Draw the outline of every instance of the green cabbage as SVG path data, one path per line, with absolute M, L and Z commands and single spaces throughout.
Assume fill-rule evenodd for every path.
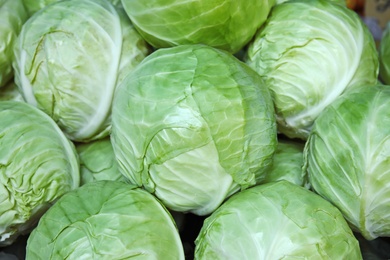
M 22 28 L 22 26 L 27 19 L 28 18 L 27 13 L 24 7 L 22 0 L 0 0 L 0 88 L 6 85 L 12 78 L 14 74 L 14 71 L 12 67 L 12 63 L 14 60 L 13 48 L 17 38 Z
M 161 199 L 168 208 L 178 211 L 189 211 L 202 216 L 215 210 L 226 197 L 240 189 L 244 189 L 261 181 L 270 165 L 277 144 L 276 127 L 272 101 L 268 89 L 265 88 L 259 75 L 228 52 L 204 45 L 184 45 L 170 48 L 160 49 L 151 54 L 138 65 L 118 87 L 113 103 L 111 140 L 120 170 L 131 182 L 144 187 Z
M 339 210 L 330 203 L 316 194 L 302 187 L 283 180 L 259 185 L 235 194 L 230 198 L 206 219 L 195 242 L 195 259 L 330 259 L 362 259 L 358 242 Z
M 79 164 L 75 147 L 66 137 L 50 117 L 34 107 L 24 102 L 16 101 L 0 101 L 0 219 L 0 246 L 12 244 L 19 235 L 27 233 L 33 228 L 44 211 L 48 208 L 62 195 L 78 187 L 80 178 L 79 173 Z
M 378 75 L 378 56 L 375 43 L 372 35 L 357 13 L 340 4 L 326 0 L 290 0 L 273 8 L 264 26 L 260 29 L 248 48 L 246 62 L 261 75 L 266 85 L 271 91 L 275 105 L 279 132 L 293 138 L 306 139 L 314 121 L 322 111 L 347 89 L 364 84 L 376 84 Z
M 303 164 L 303 152 L 305 143 L 298 140 L 294 140 L 283 138 L 279 138 L 277 148 L 273 159 L 271 168 L 267 172 L 265 178 L 263 182 L 264 183 L 282 180 L 286 180 L 298 185 L 308 187 L 307 175 L 305 171 L 302 170 Z
M 118 169 L 117 163 L 109 137 L 97 140 L 86 143 L 80 143 L 76 144 L 76 149 L 78 153 L 80 162 L 81 182 L 81 186 L 89 182 L 100 180 L 126 181 L 126 178 L 122 175 Z
M 86 184 L 75 190 L 64 195 L 42 216 L 37 227 L 32 232 L 28 238 L 26 252 L 26 260 L 47 259 L 105 259 L 109 260 L 124 259 L 167 259 L 184 260 L 184 252 L 180 237 L 172 217 L 163 205 L 151 194 L 130 184 L 112 181 L 97 181 Z
M 51 3 L 58 1 L 59 0 L 22 0 L 25 7 L 27 11 L 29 16 L 33 15 L 33 14 Z
M 326 0 L 328 1 L 332 1 L 339 4 L 346 6 L 347 6 L 347 1 L 350 1 L 348 0 Z M 290 0 L 276 0 L 276 4 L 280 4 L 288 1 Z
M 62 1 L 60 0 L 23 0 L 24 5 L 29 15 L 30 16 L 42 9 L 48 5 L 55 2 Z M 121 0 L 107 0 L 110 2 L 119 7 L 121 6 Z
M 18 88 L 13 80 L 12 80 L 8 82 L 4 87 L 0 88 L 0 101 L 7 101 L 9 100 L 20 101 L 24 102 L 24 100 Z
M 70 0 L 57 2 L 49 5 L 37 12 L 24 24 L 15 49 L 16 61 L 14 65 L 15 71 L 15 81 L 22 93 L 25 100 L 50 115 L 71 140 L 81 142 L 87 142 L 108 136 L 111 126 L 111 105 L 114 92 L 117 85 L 125 75 L 135 67 L 149 52 L 146 42 L 141 38 L 132 25 L 123 10 L 114 8 L 112 4 L 104 0 Z
M 122 4 L 128 15 L 140 33 L 149 43 L 157 48 L 166 47 L 171 47 L 186 44 L 206 44 L 210 46 L 223 49 L 233 53 L 237 52 L 247 44 L 255 34 L 257 29 L 264 23 L 275 0 L 216 0 L 212 1 L 206 0 L 191 1 L 171 0 L 152 0 L 146 1 L 122 0 Z
M 386 26 L 382 34 L 382 37 L 380 41 L 378 51 L 379 55 L 380 67 L 379 74 L 381 81 L 385 84 L 390 84 L 390 21 Z
M 313 189 L 322 196 L 330 201 L 339 208 L 354 230 L 358 231 L 368 240 L 383 236 L 390 237 L 390 126 L 390 86 L 379 85 L 368 87 L 364 86 L 347 92 L 331 104 L 316 120 L 305 149 L 305 168 L 308 172 L 309 180 Z

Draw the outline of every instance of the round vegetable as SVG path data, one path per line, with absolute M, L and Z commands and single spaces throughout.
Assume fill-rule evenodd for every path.
M 195 259 L 330 259 L 362 259 L 358 242 L 339 210 L 330 203 L 316 194 L 302 187 L 283 180 L 278 182 L 273 182 L 256 186 L 236 194 L 231 197 L 206 219 L 195 242 Z
M 59 0 L 22 0 L 25 7 L 27 11 L 29 16 L 33 15 L 33 14 L 51 3 L 58 1 Z
M 380 69 L 379 74 L 381 81 L 385 84 L 390 84 L 390 22 L 389 22 L 383 31 L 381 40 L 380 40 L 378 52 L 379 53 Z
M 22 26 L 27 19 L 28 18 L 27 13 L 24 7 L 22 0 L 0 0 L 0 88 L 6 85 L 12 78 L 14 74 L 14 71 L 12 67 L 12 63 L 14 59 L 13 49 L 17 38 L 22 28 Z
M 146 56 L 149 50 L 146 43 L 135 30 L 123 10 L 117 9 L 109 2 L 105 0 L 70 0 L 57 2 L 47 6 L 34 14 L 24 25 L 15 49 L 16 61 L 14 65 L 15 69 L 15 81 L 22 93 L 25 100 L 50 115 L 71 140 L 81 142 L 86 142 L 108 136 L 111 125 L 111 105 L 114 92 L 117 85 L 128 72 Z
M 390 148 L 390 102 L 390 86 L 378 85 L 373 87 L 362 87 L 346 93 L 339 98 L 320 115 L 316 121 L 305 148 L 305 168 L 308 173 L 310 182 L 314 190 L 339 208 L 354 229 L 362 234 L 365 238 L 370 240 L 380 236 L 390 236 Z
M 282 180 L 286 180 L 298 185 L 303 186 L 308 186 L 307 173 L 302 169 L 303 165 L 303 154 L 304 146 L 305 142 L 301 142 L 300 140 L 293 140 L 285 138 L 279 138 L 277 148 L 273 159 L 271 168 L 267 171 L 266 176 L 263 183 L 277 181 Z
M 350 0 L 326 0 L 328 1 L 332 1 L 339 4 L 349 7 L 351 9 L 353 9 L 352 6 L 353 8 L 352 4 L 348 3 L 352 1 Z M 276 0 L 276 3 L 274 4 L 280 4 L 291 0 Z
M 9 100 L 20 101 L 24 102 L 23 98 L 18 88 L 14 82 L 15 81 L 11 80 L 5 86 L 0 89 L 0 101 L 5 101 Z
M 166 209 L 153 195 L 132 185 L 121 182 L 109 181 L 98 181 L 88 183 L 73 191 L 66 194 L 43 215 L 38 225 L 28 238 L 26 252 L 26 260 L 33 259 L 101 259 L 113 260 L 120 259 L 171 259 L 184 260 L 184 253 L 180 237 L 172 217 Z
M 345 6 L 328 0 L 291 0 L 284 3 L 276 5 L 272 10 L 269 17 L 264 25 L 258 32 L 253 41 L 248 48 L 246 62 L 260 74 L 266 85 L 272 93 L 275 105 L 279 132 L 293 138 L 300 138 L 306 140 L 314 121 L 320 113 L 340 95 L 346 90 L 362 84 L 376 84 L 378 75 L 378 56 L 375 43 L 372 35 L 362 20 L 356 13 Z
M 80 161 L 81 185 L 83 185 L 89 182 L 100 180 L 126 181 L 126 178 L 122 175 L 118 169 L 117 163 L 109 137 L 97 140 L 86 143 L 80 143 L 76 144 L 76 149 L 78 153 Z
M 60 0 L 23 0 L 23 2 L 29 15 L 31 16 L 32 15 L 38 11 L 42 9 L 48 5 L 55 2 L 62 1 Z M 119 7 L 121 6 L 121 0 L 107 0 L 110 2 Z
M 202 216 L 216 209 L 225 198 L 240 189 L 244 189 L 261 181 L 270 165 L 277 143 L 275 118 L 271 97 L 258 74 L 229 53 L 204 45 L 183 45 L 175 47 L 157 50 L 140 63 L 118 87 L 113 105 L 111 139 L 120 170 L 131 182 L 144 187 L 158 197 L 170 208 L 177 211 L 189 211 Z
M 151 0 L 147 1 L 127 0 L 122 0 L 122 4 L 130 18 L 140 33 L 149 43 L 157 48 L 166 47 L 171 47 L 186 44 L 205 44 L 214 47 L 223 49 L 233 53 L 237 52 L 249 42 L 256 32 L 266 19 L 270 10 L 274 4 L 275 0 L 215 0 L 211 1 L 207 0 L 188 1 L 174 0 Z
M 41 215 L 63 194 L 79 186 L 79 163 L 74 145 L 67 139 L 52 119 L 41 111 L 26 103 L 18 101 L 0 101 L 0 199 L 0 245 L 10 245 L 21 234 L 28 233 L 35 225 Z

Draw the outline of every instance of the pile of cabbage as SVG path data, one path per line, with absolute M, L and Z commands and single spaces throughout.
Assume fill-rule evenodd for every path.
M 390 91 L 388 79 L 390 37 L 384 36 L 379 49 L 371 33 L 360 17 L 342 1 L 318 0 L 225 0 L 207 1 L 153 0 L 149 1 L 67 0 L 58 1 L 26 0 L 0 0 L 0 246 L 5 248 L 16 243 L 20 237 L 27 236 L 26 259 L 278 259 L 290 258 L 325 259 L 363 259 L 357 235 L 368 241 L 390 236 Z M 184 231 L 196 225 L 189 216 L 197 216 L 200 223 L 189 241 Z

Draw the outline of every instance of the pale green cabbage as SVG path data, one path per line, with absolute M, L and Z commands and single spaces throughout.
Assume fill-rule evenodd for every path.
M 76 149 L 78 153 L 80 162 L 81 182 L 81 186 L 89 182 L 100 180 L 126 181 L 126 178 L 120 173 L 109 137 L 101 139 L 97 140 L 86 143 L 80 143 L 76 144 Z
M 62 0 L 22 0 L 27 11 L 30 16 L 42 9 L 48 5 L 59 1 L 64 1 Z M 119 7 L 121 6 L 121 0 L 107 0 L 110 2 Z
M 18 88 L 13 80 L 12 80 L 8 82 L 4 87 L 0 88 L 0 101 L 6 101 L 11 100 L 24 102 L 23 96 L 21 94 Z
M 305 169 L 307 170 L 312 188 L 323 197 L 330 201 L 340 209 L 354 230 L 360 232 L 366 239 L 371 240 L 382 236 L 386 237 L 390 236 L 390 118 L 390 86 L 382 85 L 364 87 L 349 91 L 332 103 L 316 120 L 305 149 Z
M 379 56 L 380 65 L 379 76 L 381 80 L 384 84 L 390 84 L 390 21 L 386 26 L 382 34 L 382 37 L 380 41 L 378 50 Z
M 260 29 L 248 48 L 246 62 L 260 74 L 266 85 L 271 91 L 275 105 L 279 132 L 293 138 L 306 139 L 314 121 L 322 111 L 347 89 L 364 84 L 376 84 L 378 76 L 378 56 L 375 43 L 372 35 L 357 13 L 342 5 L 326 0 L 290 0 L 273 8 L 264 26 Z
M 265 259 L 269 260 L 290 259 L 326 259 L 330 260 L 339 259 L 362 259 L 358 242 L 349 226 L 338 209 L 330 203 L 316 194 L 302 187 L 283 180 L 259 185 L 235 194 L 230 198 L 206 219 L 195 242 L 195 259 Z
M 86 184 L 75 190 L 64 195 L 42 216 L 37 227 L 32 232 L 27 241 L 26 260 L 69 259 L 99 259 L 103 260 L 130 259 L 158 259 L 165 260 L 169 259 L 184 260 L 184 251 L 177 228 L 171 215 L 161 203 L 151 194 L 135 186 L 121 182 L 109 181 L 97 181 Z
M 263 182 L 264 183 L 282 180 L 286 180 L 298 185 L 308 187 L 307 175 L 305 171 L 302 169 L 303 165 L 303 152 L 305 143 L 299 140 L 292 140 L 284 138 L 279 138 L 277 148 L 274 155 L 271 168 L 267 171 L 266 176 Z
M 108 135 L 111 127 L 111 105 L 114 92 L 117 85 L 126 74 L 147 55 L 149 51 L 148 46 L 136 31 L 123 10 L 115 8 L 110 2 L 103 0 L 70 0 L 52 3 L 34 14 L 24 25 L 15 48 L 16 61 L 14 65 L 15 69 L 15 81 L 22 93 L 25 100 L 51 116 L 69 138 L 74 141 L 85 142 L 102 138 Z
M 151 54 L 138 65 L 118 87 L 113 104 L 111 140 L 120 170 L 131 182 L 144 187 L 161 199 L 168 208 L 178 211 L 189 211 L 199 215 L 205 215 L 216 209 L 225 198 L 240 189 L 244 189 L 261 181 L 270 165 L 277 144 L 276 127 L 272 101 L 268 89 L 265 88 L 259 75 L 228 52 L 204 45 L 184 45 L 170 48 L 160 49 Z
M 122 4 L 128 15 L 142 36 L 152 45 L 157 48 L 166 47 L 171 47 L 186 44 L 206 44 L 210 46 L 223 49 L 233 53 L 237 52 L 247 44 L 255 34 L 257 29 L 264 23 L 275 0 L 216 0 L 212 1 L 206 0 L 191 1 L 171 0 L 150 0 L 146 1 L 126 0 L 122 0 Z
M 14 45 L 24 23 L 28 19 L 27 13 L 24 7 L 22 0 L 0 0 L 0 88 L 6 85 L 12 78 L 14 74 L 14 71 L 12 67 L 12 63 L 14 60 L 14 56 L 13 51 Z
M 78 187 L 80 178 L 78 157 L 74 145 L 65 136 L 52 119 L 36 108 L 24 102 L 16 101 L 0 101 L 0 219 L 0 246 L 9 245 L 20 235 L 27 233 L 33 228 L 41 215 L 62 195 Z
M 332 1 L 339 4 L 346 6 L 347 6 L 347 1 L 349 0 L 326 0 L 328 1 Z M 281 4 L 288 1 L 290 0 L 276 0 L 276 4 Z M 307 0 L 309 1 L 311 0 Z
M 33 15 L 36 12 L 48 5 L 54 2 L 59 1 L 57 0 L 22 0 L 25 7 L 27 11 L 29 16 Z

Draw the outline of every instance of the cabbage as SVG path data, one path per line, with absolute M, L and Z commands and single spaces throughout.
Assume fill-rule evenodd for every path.
M 16 39 L 19 34 L 23 24 L 27 20 L 28 16 L 23 4 L 22 0 L 0 0 L 0 88 L 4 86 L 12 79 L 14 72 L 12 66 L 12 62 L 14 61 L 14 57 L 13 50 Z
M 272 93 L 275 105 L 279 132 L 291 138 L 298 138 L 306 140 L 314 121 L 322 111 L 347 89 L 364 84 L 376 84 L 378 75 L 378 56 L 374 40 L 369 30 L 357 14 L 345 6 L 336 3 L 332 1 L 318 0 L 292 0 L 275 6 L 272 10 L 268 19 L 249 46 L 245 60 L 250 66 L 260 74 L 266 85 Z
M 8 82 L 4 87 L 0 88 L 0 101 L 6 101 L 11 100 L 24 102 L 24 100 L 18 88 L 13 80 L 12 80 Z
M 212 1 L 206 0 L 191 1 L 171 0 L 152 0 L 146 1 L 126 0 L 122 0 L 122 5 L 130 18 L 142 36 L 152 45 L 157 48 L 166 47 L 171 47 L 186 44 L 205 44 L 214 47 L 226 50 L 233 53 L 237 52 L 247 44 L 255 34 L 257 29 L 264 23 L 275 0 L 216 0 Z
M 273 182 L 259 185 L 235 194 L 230 198 L 206 219 L 195 242 L 195 259 L 357 259 L 362 259 L 358 242 L 339 210 L 327 201 L 316 194 L 298 185 L 283 180 L 278 182 Z
M 264 183 L 282 180 L 286 180 L 298 185 L 303 186 L 308 186 L 307 177 L 306 172 L 302 170 L 303 164 L 303 152 L 305 143 L 298 140 L 294 140 L 285 138 L 279 138 L 277 148 L 274 155 L 271 167 L 267 172 L 265 178 L 263 182 Z
M 180 237 L 172 217 L 162 204 L 152 195 L 147 192 L 132 185 L 120 182 L 110 181 L 97 181 L 86 184 L 75 190 L 64 195 L 42 216 L 37 227 L 32 232 L 27 241 L 26 260 L 33 259 L 125 259 L 171 259 L 184 260 L 184 254 Z
M 24 102 L 16 101 L 0 101 L 0 219 L 0 246 L 8 245 L 14 242 L 19 235 L 27 233 L 33 228 L 40 217 L 58 198 L 67 192 L 79 187 L 79 164 L 75 147 L 66 137 L 50 117 L 34 107 Z
M 225 198 L 240 189 L 244 189 L 261 181 L 270 165 L 277 144 L 276 127 L 272 102 L 268 89 L 265 88 L 259 75 L 228 52 L 204 45 L 183 45 L 158 50 L 148 56 L 126 77 L 118 87 L 113 103 L 111 140 L 120 170 L 131 182 L 143 187 L 158 197 L 169 209 L 185 212 L 189 211 L 199 215 L 205 215 L 216 209 Z
M 347 5 L 350 0 L 329 0 L 327 1 L 332 1 L 339 4 L 346 6 L 347 6 Z M 276 3 L 274 4 L 280 4 L 288 1 L 290 0 L 276 0 Z M 355 0 L 351 2 L 357 1 Z
M 118 169 L 117 163 L 109 137 L 97 140 L 86 143 L 80 143 L 76 144 L 76 149 L 78 153 L 80 162 L 81 182 L 81 186 L 89 182 L 100 180 L 126 181 L 126 178 L 122 175 Z
M 51 3 L 58 1 L 59 0 L 22 0 L 25 7 L 30 17 L 33 14 Z
M 60 0 L 22 0 L 27 11 L 29 15 L 30 16 L 42 9 L 48 5 L 55 2 L 62 1 Z M 121 6 L 121 1 L 119 0 L 107 0 L 110 2 L 119 7 Z
M 384 84 L 390 84 L 390 21 L 386 26 L 382 34 L 382 37 L 379 43 L 379 47 L 378 49 L 380 65 L 379 76 L 381 80 Z
M 74 141 L 85 142 L 102 138 L 108 135 L 111 127 L 111 105 L 114 92 L 117 85 L 128 72 L 146 56 L 149 50 L 147 45 L 135 30 L 123 10 L 117 9 L 110 3 L 104 0 L 71 0 L 57 2 L 47 6 L 34 14 L 24 25 L 15 49 L 16 61 L 14 65 L 15 69 L 15 81 L 22 93 L 25 100 L 51 116 L 69 138 Z
M 305 148 L 305 168 L 309 176 L 309 180 L 314 190 L 339 208 L 355 231 L 360 232 L 366 239 L 371 240 L 377 237 L 390 236 L 390 127 L 390 86 L 378 85 L 368 87 L 364 86 L 347 92 L 335 101 L 317 118 Z

